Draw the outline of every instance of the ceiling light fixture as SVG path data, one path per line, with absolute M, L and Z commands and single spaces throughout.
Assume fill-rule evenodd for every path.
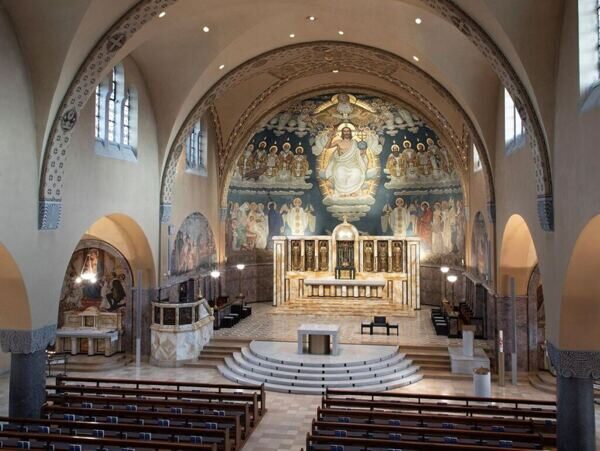
M 341 30 L 339 30 L 338 33 L 340 35 L 344 35 L 344 32 Z
M 219 66 L 219 70 L 221 70 L 225 68 L 225 66 L 226 65 L 222 64 Z
M 417 24 L 421 24 L 422 23 L 422 19 L 418 17 L 415 19 L 415 23 Z
M 211 29 L 207 26 L 204 26 L 202 29 L 203 32 L 208 33 L 210 30 Z
M 159 18 L 162 18 L 166 16 L 166 12 L 165 11 L 161 11 L 158 15 Z
M 295 34 L 293 33 L 292 33 L 288 36 L 291 38 L 295 38 Z
M 413 56 L 413 60 L 417 62 L 419 61 L 419 58 L 417 56 Z

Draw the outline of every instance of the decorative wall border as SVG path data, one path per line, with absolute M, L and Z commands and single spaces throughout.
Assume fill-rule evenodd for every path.
M 136 5 L 121 17 L 99 41 L 89 54 L 71 83 L 55 116 L 43 155 L 39 193 L 39 208 L 38 225 L 40 230 L 57 229 L 60 225 L 62 209 L 62 194 L 64 183 L 64 167 L 71 136 L 81 110 L 93 92 L 101 74 L 106 71 L 113 57 L 140 28 L 178 0 L 140 0 Z M 541 121 L 523 83 L 507 58 L 484 29 L 459 7 L 450 0 L 418 0 L 450 23 L 461 32 L 481 51 L 511 95 L 522 117 L 529 139 L 534 161 L 539 222 L 543 230 L 552 231 L 554 227 L 552 183 L 548 147 Z M 162 187 L 171 185 L 176 170 L 168 160 L 163 174 Z M 168 217 L 170 201 L 161 189 L 161 217 Z M 182 149 L 177 138 L 169 153 L 169 160 L 173 154 L 178 159 Z M 213 88 L 202 98 L 212 104 L 218 89 Z M 235 71 L 240 77 L 251 68 L 247 63 L 244 70 Z M 264 59 L 254 59 L 254 65 L 267 63 Z M 198 104 L 189 115 L 197 115 L 200 109 Z M 222 87 L 226 89 L 227 83 L 216 83 Z
M 567 378 L 592 378 L 596 379 L 600 378 L 600 351 L 585 351 L 561 350 L 548 340 L 547 347 L 549 356 L 553 366 L 556 370 L 558 375 Z
M 279 79 L 260 93 L 240 117 L 223 148 L 223 153 L 219 154 L 217 167 L 220 183 L 219 191 L 222 192 L 223 182 L 233 151 L 232 142 L 239 133 L 239 130 L 259 104 L 290 81 L 312 74 L 329 72 L 334 68 L 341 71 L 358 72 L 374 75 L 399 86 L 422 104 L 440 120 L 445 121 L 444 117 L 429 100 L 397 75 L 398 71 L 404 71 L 416 76 L 425 81 L 450 103 L 462 117 L 476 145 L 481 151 L 482 163 L 486 177 L 489 201 L 495 200 L 493 177 L 487 149 L 472 121 L 459 103 L 446 88 L 424 71 L 408 61 L 387 51 L 363 45 L 331 41 L 319 41 L 288 46 L 270 51 L 258 56 L 239 66 L 216 83 L 200 100 L 192 110 L 180 128 L 168 154 L 161 182 L 161 211 L 168 212 L 172 204 L 174 180 L 176 175 L 177 163 L 185 145 L 186 138 L 194 124 L 208 111 L 214 107 L 214 99 L 224 92 L 242 81 L 249 75 L 267 72 Z M 470 149 L 463 148 L 459 153 L 459 161 L 462 167 L 467 167 Z M 455 133 L 450 125 L 447 123 L 442 125 L 444 132 Z M 166 223 L 170 217 L 166 214 L 161 214 L 161 222 Z
M 157 17 L 159 13 L 178 0 L 141 0 L 124 14 L 99 40 L 80 67 L 63 98 L 54 119 L 44 150 L 39 192 L 38 226 L 40 230 L 58 229 L 61 220 L 64 179 L 64 167 L 72 134 L 82 108 L 93 94 L 102 74 L 107 71 L 112 60 L 129 39 L 148 22 Z
M 18 330 L 8 329 L 0 330 L 0 342 L 3 352 L 19 353 L 23 353 L 27 354 L 39 351 L 44 350 L 55 341 L 57 324 L 50 324 L 34 330 Z

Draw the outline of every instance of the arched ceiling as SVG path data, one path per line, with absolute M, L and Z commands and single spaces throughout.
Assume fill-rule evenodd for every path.
M 462 0 L 380 0 L 375 4 L 358 0 L 305 0 L 301 2 L 278 0 L 98 0 L 60 0 L 49 2 L 34 0 L 0 0 L 13 23 L 31 72 L 40 147 L 44 149 L 40 190 L 41 228 L 58 227 L 63 184 L 61 168 L 66 157 L 70 132 L 95 83 L 118 61 L 129 56 L 137 63 L 145 79 L 157 120 L 159 145 L 164 160 L 186 118 L 200 99 L 230 71 L 258 55 L 295 43 L 325 41 L 338 41 L 372 46 L 411 61 L 414 55 L 419 57 L 418 66 L 441 84 L 473 121 L 489 152 L 495 148 L 497 106 L 501 83 L 508 87 L 524 117 L 536 163 L 535 174 L 541 199 L 540 219 L 544 228 L 551 229 L 552 195 L 547 137 L 552 122 L 547 100 L 539 104 L 537 98 L 553 97 L 553 79 L 551 75 L 557 43 L 539 40 L 550 30 L 556 32 L 563 1 L 482 0 L 477 2 Z M 287 74 L 283 73 L 262 73 L 248 78 L 244 91 L 246 104 Z M 226 102 L 224 98 L 217 107 L 224 131 L 238 120 L 243 102 Z M 527 22 L 528 34 L 523 34 L 523 17 L 533 18 L 539 9 L 548 22 Z M 413 80 L 412 86 L 427 93 L 427 82 Z M 212 28 L 208 34 L 201 31 L 204 24 Z M 307 21 L 307 15 L 317 16 L 316 22 Z M 167 15 L 159 20 L 158 13 L 164 10 Z M 354 67 L 353 73 L 369 74 Z M 420 26 L 414 22 L 417 16 L 423 20 Z M 318 65 L 313 65 L 313 72 L 321 70 Z

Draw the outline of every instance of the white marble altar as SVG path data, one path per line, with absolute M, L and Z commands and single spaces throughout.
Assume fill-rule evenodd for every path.
M 473 355 L 471 356 L 465 356 L 463 353 L 463 346 L 449 346 L 448 349 L 451 362 L 451 372 L 457 374 L 465 374 L 472 375 L 474 369 L 482 367 L 490 369 L 490 361 L 482 348 L 474 348 Z
M 297 331 L 297 350 L 298 354 L 303 354 L 304 337 L 312 335 L 327 335 L 332 337 L 332 355 L 339 355 L 339 338 L 340 326 L 331 324 L 302 324 Z

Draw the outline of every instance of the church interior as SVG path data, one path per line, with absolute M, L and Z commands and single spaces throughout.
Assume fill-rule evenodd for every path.
M 0 0 L 0 188 L 0 353 L 0 447 L 11 449 L 76 450 L 327 450 L 334 451 L 554 449 L 562 451 L 594 451 L 600 443 L 600 191 L 600 0 L 178 0 Z

